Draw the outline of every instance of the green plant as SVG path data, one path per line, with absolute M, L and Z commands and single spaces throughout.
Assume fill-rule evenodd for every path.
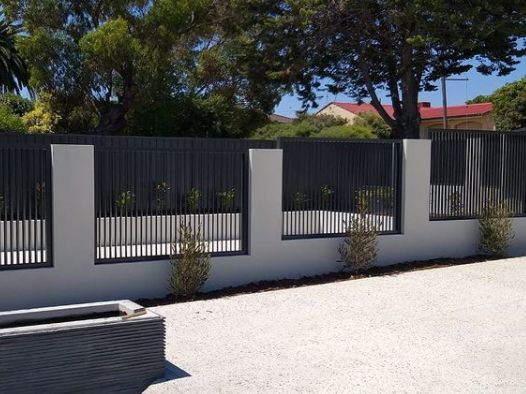
M 118 193 L 117 197 L 115 201 L 115 205 L 120 212 L 121 215 L 127 212 L 130 206 L 134 203 L 135 199 L 135 194 L 130 191 L 123 191 L 119 193 Z
M 451 214 L 455 216 L 461 215 L 463 211 L 463 207 L 462 196 L 460 192 L 456 191 L 450 193 L 448 197 L 449 207 Z
M 234 188 L 231 189 L 223 191 L 217 193 L 218 198 L 219 198 L 222 209 L 226 211 L 232 208 L 235 198 L 236 193 Z
M 179 252 L 177 249 L 177 244 L 172 244 L 172 253 L 170 259 L 170 265 L 171 269 L 169 283 L 173 295 L 187 297 L 193 295 L 198 291 L 208 278 L 211 265 L 210 256 L 206 250 L 206 246 L 201 237 L 199 228 L 194 232 L 190 224 L 186 224 L 181 221 L 178 234 L 179 236 Z
M 187 207 L 191 213 L 194 213 L 198 211 L 200 204 L 201 193 L 198 189 L 194 187 L 187 193 L 186 198 Z
M 377 239 L 376 228 L 370 222 L 368 217 L 367 198 L 364 193 L 359 192 L 357 196 L 357 212 L 352 218 L 347 228 L 347 234 L 345 239 L 338 249 L 343 265 L 343 269 L 353 272 L 359 272 L 367 269 L 376 258 L 378 250 L 377 247 Z
M 170 189 L 170 188 L 167 182 L 163 181 L 162 182 L 156 183 L 154 186 L 155 202 L 158 210 L 166 206 L 167 202 L 167 195 Z
M 482 211 L 479 221 L 480 236 L 479 249 L 484 253 L 496 256 L 503 256 L 511 243 L 514 236 L 512 225 L 511 214 L 506 203 L 489 203 Z
M 298 210 L 304 208 L 306 201 L 307 203 L 307 198 L 305 193 L 301 192 L 295 192 L 293 195 L 293 205 L 294 209 Z
M 330 202 L 331 198 L 334 194 L 334 190 L 328 185 L 323 185 L 320 190 L 321 192 L 321 201 L 323 206 L 325 206 Z
M 0 131 L 13 132 L 26 133 L 27 129 L 22 119 L 17 115 L 12 112 L 6 105 L 0 104 Z
M 21 116 L 30 111 L 34 108 L 34 102 L 31 100 L 10 92 L 0 95 L 0 105 L 4 105 L 10 109 L 12 113 L 16 115 Z

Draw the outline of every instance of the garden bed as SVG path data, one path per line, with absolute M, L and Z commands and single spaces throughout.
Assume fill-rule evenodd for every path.
M 146 299 L 140 299 L 136 302 L 142 305 L 148 307 L 184 302 L 212 299 L 233 296 L 242 294 L 262 292 L 291 288 L 314 285 L 343 281 L 354 280 L 377 276 L 394 275 L 406 272 L 477 263 L 502 258 L 483 255 L 478 255 L 462 258 L 443 258 L 421 261 L 416 261 L 383 266 L 373 267 L 359 274 L 351 274 L 348 272 L 338 272 L 300 278 L 298 279 L 286 279 L 271 281 L 264 281 L 256 282 L 241 286 L 231 287 L 204 293 L 199 293 L 191 297 L 178 297 L 171 295 L 162 298 Z

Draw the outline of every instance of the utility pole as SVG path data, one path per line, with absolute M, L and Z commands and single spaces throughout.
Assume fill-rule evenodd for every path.
M 441 77 L 442 91 L 442 95 L 443 115 L 443 127 L 444 129 L 448 129 L 447 113 L 447 102 L 446 81 L 446 77 Z
M 451 78 L 441 77 L 442 92 L 443 114 L 443 127 L 444 129 L 448 129 L 447 108 L 447 98 L 446 81 L 467 81 L 470 79 L 466 78 Z

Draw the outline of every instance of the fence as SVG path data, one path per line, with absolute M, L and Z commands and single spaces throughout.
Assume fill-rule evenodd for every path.
M 505 203 L 513 216 L 526 216 L 526 185 L 524 181 L 526 174 L 526 135 L 519 133 L 484 132 L 469 130 L 456 131 L 432 130 L 429 135 L 432 140 L 430 206 L 430 220 L 463 219 L 478 217 L 486 205 Z
M 113 136 L 78 134 L 35 134 L 3 133 L 0 133 L 0 146 L 48 147 L 52 144 L 60 144 L 91 145 L 102 148 L 135 149 L 159 149 L 192 150 L 240 152 L 246 152 L 250 149 L 272 149 L 276 147 L 276 142 L 268 140 L 240 139 L 224 139 L 173 137 L 152 137 L 130 136 Z
M 0 270 L 20 268 L 50 266 L 52 262 L 51 232 L 52 228 L 51 217 L 51 161 L 49 148 L 34 148 L 12 147 L 8 148 L 1 146 L 0 151 Z
M 283 149 L 283 225 L 282 234 L 284 238 L 335 236 L 341 236 L 353 219 L 359 218 L 358 201 L 362 202 L 362 208 L 366 208 L 365 218 L 368 224 L 383 234 L 400 232 L 401 141 L 359 140 L 346 141 L 342 140 L 304 139 L 279 139 L 278 146 Z
M 189 226 L 194 233 L 199 232 L 207 247 L 207 251 L 214 255 L 247 253 L 247 183 L 246 152 L 231 152 L 163 149 L 147 150 L 104 148 L 98 147 L 95 152 L 96 216 L 96 254 L 97 262 L 127 261 L 164 258 L 173 253 L 178 253 L 182 226 Z

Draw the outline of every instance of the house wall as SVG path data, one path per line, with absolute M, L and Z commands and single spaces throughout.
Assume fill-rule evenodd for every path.
M 53 184 L 54 254 L 53 267 L 0 271 L 0 310 L 4 310 L 126 298 L 161 297 L 168 293 L 169 262 L 165 260 L 104 264 L 95 265 L 93 146 L 53 145 L 52 149 L 53 167 Z M 337 248 L 342 238 L 326 238 L 282 240 L 282 150 L 249 150 L 249 251 L 248 255 L 214 257 L 209 280 L 205 283 L 204 290 L 211 290 L 253 282 L 327 273 L 339 270 Z M 443 257 L 462 257 L 477 253 L 478 225 L 476 220 L 429 221 L 430 140 L 405 140 L 403 144 L 402 229 L 400 234 L 379 236 L 379 253 L 376 265 L 382 265 Z M 513 225 L 516 235 L 510 250 L 511 255 L 517 256 L 526 254 L 526 218 L 513 218 Z
M 492 117 L 488 114 L 480 116 L 464 117 L 452 118 L 448 118 L 448 128 L 453 129 L 460 129 L 483 130 L 495 130 L 495 125 Z M 443 123 L 442 119 L 427 119 L 421 121 L 421 129 L 427 129 L 436 128 L 440 129 L 443 128 Z
M 491 130 L 495 130 L 495 124 L 490 114 L 480 115 L 482 116 L 458 117 L 448 117 L 448 128 L 452 129 Z M 317 113 L 317 115 L 329 115 L 341 117 L 347 120 L 348 124 L 352 124 L 358 115 L 343 109 L 336 105 L 331 103 Z M 441 118 L 439 119 L 425 119 L 421 121 L 421 136 L 425 136 L 427 130 L 434 128 L 440 129 L 443 128 L 443 122 Z
M 352 124 L 357 116 L 357 115 L 351 112 L 345 110 L 338 106 L 334 104 L 329 104 L 318 112 L 317 115 L 328 115 L 340 117 L 347 120 L 348 124 Z

